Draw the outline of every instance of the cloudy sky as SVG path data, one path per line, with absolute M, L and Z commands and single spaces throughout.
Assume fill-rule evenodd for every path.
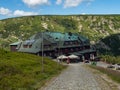
M 120 14 L 120 0 L 0 0 L 0 20 L 3 19 L 14 17 L 24 16 L 37 15 L 63 15 L 80 14 Z

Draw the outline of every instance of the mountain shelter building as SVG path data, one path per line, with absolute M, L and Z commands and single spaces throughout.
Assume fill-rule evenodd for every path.
M 84 55 L 84 59 L 88 59 L 87 60 L 91 59 L 91 55 L 92 56 L 96 57 L 97 55 L 97 54 L 96 50 L 91 48 L 90 41 L 85 37 L 79 34 L 68 32 L 68 33 L 52 32 L 46 31 L 44 32 L 40 32 L 36 34 L 35 34 L 28 39 L 24 41 L 18 42 L 17 42 L 10 44 L 10 47 L 11 51 L 15 51 L 27 53 L 35 54 L 39 56 L 42 56 L 42 53 L 44 57 L 45 56 L 54 57 L 54 58 L 59 56 L 62 55 L 68 55 L 72 54 L 76 55 L 80 57 L 80 61 Z

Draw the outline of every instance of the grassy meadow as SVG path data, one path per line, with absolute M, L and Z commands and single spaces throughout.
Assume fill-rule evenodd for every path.
M 48 58 L 43 58 L 44 62 L 44 72 L 42 72 L 42 58 L 38 56 L 29 54 L 13 52 L 11 52 L 0 49 L 0 90 L 31 90 L 35 90 L 42 87 L 45 83 L 45 82 L 61 72 L 66 66 L 60 65 L 59 63 L 59 65 L 55 62 Z

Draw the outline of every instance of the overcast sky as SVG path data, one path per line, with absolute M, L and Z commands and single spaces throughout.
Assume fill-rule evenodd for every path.
M 120 0 L 0 0 L 0 20 L 3 19 L 14 17 L 24 16 L 37 15 L 63 15 L 80 14 L 120 14 Z

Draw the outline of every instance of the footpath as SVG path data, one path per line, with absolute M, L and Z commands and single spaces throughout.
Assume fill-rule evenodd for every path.
M 105 80 L 99 76 L 97 72 L 96 74 L 91 71 L 90 69 L 85 66 L 85 64 L 81 63 L 77 63 L 75 64 L 69 64 L 68 68 L 65 70 L 57 77 L 47 85 L 45 86 L 46 87 L 41 89 L 44 90 L 113 90 Z M 119 89 L 114 89 L 117 90 Z

